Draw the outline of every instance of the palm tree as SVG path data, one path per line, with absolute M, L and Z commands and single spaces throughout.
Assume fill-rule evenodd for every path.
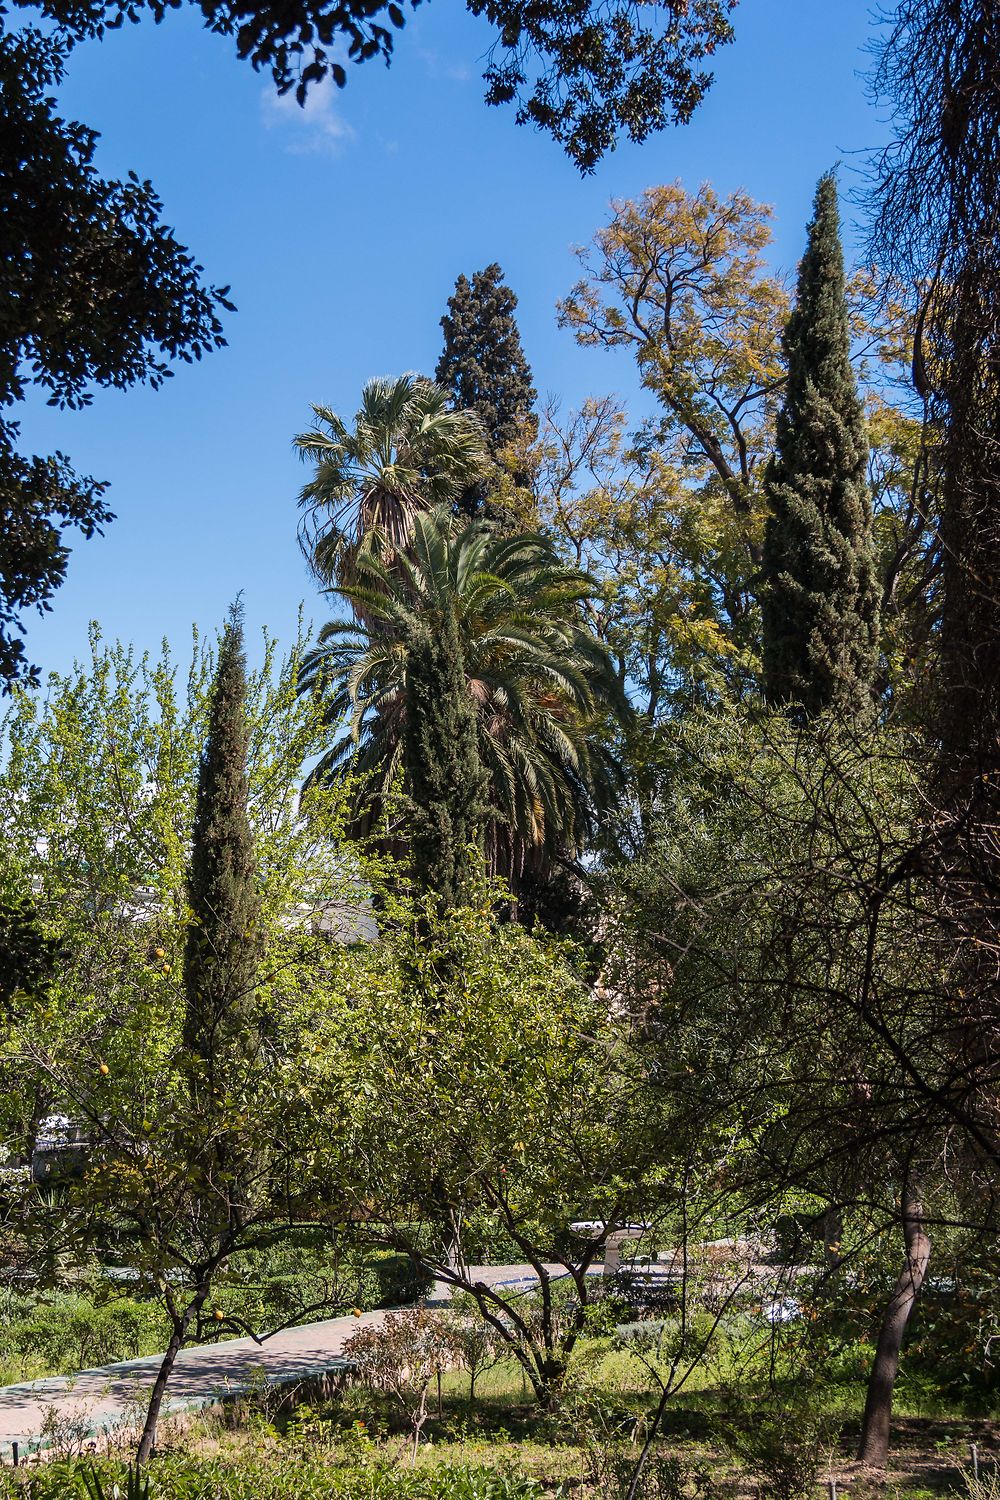
M 414 641 L 455 618 L 468 694 L 475 707 L 479 751 L 490 807 L 486 843 L 489 866 L 516 887 L 525 870 L 540 871 L 548 861 L 577 857 L 594 838 L 600 818 L 612 808 L 622 789 L 623 776 L 608 745 L 608 726 L 627 717 L 628 706 L 606 650 L 587 627 L 581 605 L 592 589 L 591 580 L 561 562 L 550 543 L 540 536 L 498 537 L 481 521 L 456 529 L 449 507 L 414 515 L 407 548 L 388 552 L 378 536 L 356 551 L 352 581 L 327 591 L 349 604 L 355 619 L 328 622 L 303 666 L 300 688 L 323 696 L 330 725 L 346 726 L 311 775 L 320 782 L 352 774 L 358 777 L 356 812 L 361 826 L 368 829 L 383 810 L 390 787 L 403 773 L 407 677 Z
M 378 532 L 392 551 L 405 548 L 417 512 L 455 501 L 484 471 L 489 463 L 483 430 L 477 418 L 469 412 L 450 410 L 448 393 L 424 377 L 405 375 L 392 380 L 374 379 L 365 386 L 352 431 L 328 406 L 313 406 L 317 426 L 294 440 L 301 457 L 314 463 L 316 473 L 301 491 L 300 504 L 304 512 L 299 539 L 314 571 L 324 585 L 349 581 L 352 558 L 366 536 Z

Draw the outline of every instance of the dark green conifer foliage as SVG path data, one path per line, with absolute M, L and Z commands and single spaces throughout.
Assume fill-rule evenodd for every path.
M 503 280 L 502 267 L 494 263 L 473 275 L 471 282 L 460 274 L 441 324 L 444 334 L 444 347 L 435 372 L 436 382 L 452 393 L 456 407 L 474 412 L 482 424 L 491 454 L 495 457 L 516 437 L 524 420 L 530 416 L 536 397 L 531 371 L 525 357 L 515 317 L 517 298 Z M 488 482 L 469 487 L 458 506 L 469 516 L 490 511 Z
M 252 832 L 248 814 L 246 675 L 241 618 L 235 609 L 223 633 L 211 702 L 208 732 L 200 766 L 188 883 L 188 897 L 192 915 L 187 937 L 184 970 L 186 1006 L 184 1041 L 189 1050 L 203 1061 L 209 1076 L 219 1071 L 233 1045 L 248 1034 L 257 977 L 258 945 L 256 929 L 259 905 Z
M 57 971 L 62 952 L 57 941 L 45 935 L 37 914 L 29 901 L 19 897 L 7 899 L 0 897 L 0 1008 L 6 1010 L 17 1003 L 19 997 L 40 997 L 46 993 Z
M 764 484 L 769 510 L 765 534 L 762 602 L 765 697 L 772 703 L 789 705 L 808 716 L 834 706 L 850 711 L 870 704 L 877 649 L 878 604 L 873 551 L 870 489 L 867 475 L 868 447 L 863 410 L 850 360 L 850 339 L 835 176 L 827 174 L 819 181 L 806 251 L 799 270 L 797 302 L 786 329 L 787 389 L 777 425 L 777 447 Z
M 486 808 L 486 779 L 480 762 L 475 709 L 469 697 L 457 620 L 450 610 L 435 631 L 422 622 L 414 625 L 407 656 L 403 758 L 413 817 L 411 856 L 414 877 L 419 889 L 435 895 L 442 911 L 461 905 L 468 895 L 475 868 L 475 848 L 481 845 Z

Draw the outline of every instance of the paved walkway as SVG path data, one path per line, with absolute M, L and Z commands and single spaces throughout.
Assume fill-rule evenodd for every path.
M 11 1464 L 16 1441 L 21 1460 L 44 1447 L 79 1448 L 117 1428 L 139 1424 L 161 1357 L 151 1356 L 79 1373 L 0 1388 L 0 1464 Z M 161 1420 L 173 1414 L 195 1410 L 264 1383 L 272 1387 L 321 1376 L 349 1367 L 340 1356 L 345 1341 L 356 1328 L 382 1322 L 386 1311 L 376 1311 L 291 1328 L 259 1344 L 249 1338 L 187 1348 L 179 1355 L 167 1389 Z M 530 1265 L 473 1268 L 474 1277 L 495 1285 L 528 1287 L 535 1279 Z M 445 1301 L 450 1289 L 438 1282 L 432 1301 Z
M 57 1377 L 0 1388 L 0 1464 L 13 1462 L 13 1442 L 18 1442 L 20 1458 L 43 1447 L 78 1448 L 116 1428 L 139 1424 L 160 1363 L 158 1355 L 85 1371 L 70 1377 Z M 345 1341 L 357 1327 L 383 1320 L 384 1312 L 370 1312 L 357 1317 L 342 1317 L 284 1331 L 260 1345 L 248 1338 L 189 1348 L 180 1352 L 168 1386 L 161 1419 L 176 1413 L 195 1410 L 263 1383 L 278 1386 L 348 1368 L 339 1356 Z

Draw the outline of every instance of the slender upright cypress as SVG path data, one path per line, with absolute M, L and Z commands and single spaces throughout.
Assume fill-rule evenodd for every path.
M 868 446 L 863 411 L 850 361 L 850 338 L 836 184 L 832 172 L 819 180 L 807 246 L 799 271 L 796 306 L 785 331 L 788 372 L 786 395 L 777 421 L 777 446 L 764 483 L 769 510 L 765 534 L 762 602 L 765 697 L 774 704 L 785 704 L 808 716 L 834 706 L 850 711 L 870 704 L 878 638 L 878 602 L 873 551 L 870 489 L 867 474 Z
M 235 607 L 222 637 L 210 704 L 208 731 L 200 765 L 188 879 L 190 913 L 184 963 L 185 1015 L 183 1031 L 191 1096 L 189 1114 L 178 1111 L 178 1158 L 185 1163 L 191 1222 L 197 1225 L 190 1298 L 170 1302 L 171 1333 L 152 1388 L 136 1460 L 144 1465 L 153 1449 L 162 1401 L 179 1352 L 199 1322 L 216 1273 L 238 1241 L 266 1178 L 256 1157 L 257 1141 L 232 1103 L 240 1088 L 240 1075 L 254 1063 L 257 1037 L 252 1014 L 257 975 L 257 918 L 259 909 L 252 835 L 248 814 L 246 679 L 241 618 Z
M 475 710 L 468 693 L 457 620 L 450 610 L 436 631 L 417 623 L 409 644 L 405 692 L 406 715 L 403 758 L 414 821 L 411 849 L 412 870 L 419 888 L 435 893 L 442 911 L 461 905 L 468 892 L 473 869 L 474 847 L 481 845 L 486 807 L 485 778 L 480 761 Z
M 257 921 L 259 905 L 252 834 L 248 814 L 246 675 L 241 618 L 235 608 L 223 634 L 211 700 L 208 732 L 200 766 L 188 883 L 188 897 L 192 915 L 187 937 L 184 970 L 186 1005 L 184 1041 L 190 1051 L 202 1059 L 210 1075 L 216 1072 L 225 1044 L 246 1031 L 254 993 L 257 970 Z
M 531 370 L 525 357 L 515 317 L 517 298 L 503 280 L 502 267 L 495 263 L 474 274 L 471 281 L 460 274 L 441 324 L 444 334 L 444 348 L 436 368 L 435 381 L 451 392 L 457 408 L 475 411 L 483 426 L 491 454 L 495 457 L 516 437 L 523 422 L 530 416 L 537 394 L 533 386 Z M 468 488 L 458 507 L 471 516 L 490 509 L 488 483 L 481 482 Z

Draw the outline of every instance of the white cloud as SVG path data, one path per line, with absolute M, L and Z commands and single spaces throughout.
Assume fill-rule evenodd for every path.
M 265 86 L 261 96 L 262 119 L 267 129 L 279 131 L 284 138 L 285 150 L 293 154 L 339 154 L 354 137 L 354 130 L 341 116 L 336 106 L 337 89 L 329 77 L 310 87 L 304 106 L 296 102 L 294 91 L 279 96 L 272 85 Z
M 428 75 L 435 79 L 445 78 L 449 81 L 463 84 L 468 82 L 473 76 L 471 69 L 464 65 L 445 62 L 435 50 L 424 47 L 418 47 L 417 54 L 423 62 Z

